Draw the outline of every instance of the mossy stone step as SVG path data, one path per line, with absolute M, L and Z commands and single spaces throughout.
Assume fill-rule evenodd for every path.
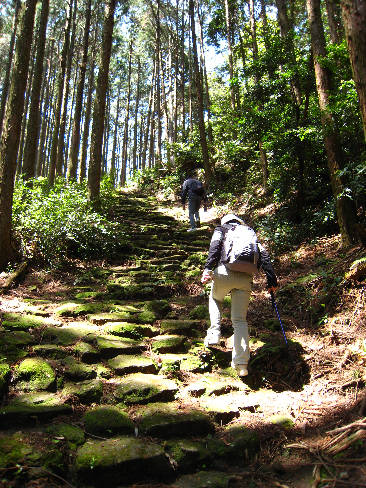
M 77 451 L 75 462 L 75 471 L 78 479 L 90 483 L 96 487 L 104 486 L 108 487 L 115 487 L 131 483 L 155 480 L 170 480 L 173 474 L 172 468 L 168 460 L 162 447 L 145 439 L 138 439 L 131 437 L 116 437 L 102 441 L 94 440 L 88 441 L 81 447 Z
M 100 353 L 95 347 L 90 344 L 86 342 L 78 342 L 71 347 L 71 352 L 84 363 L 92 364 L 98 362 L 100 358 Z
M 62 370 L 63 374 L 66 378 L 76 382 L 83 381 L 95 378 L 97 375 L 96 369 L 92 367 L 79 362 L 74 358 L 69 356 L 62 360 L 58 362 L 59 365 Z
M 75 383 L 66 383 L 61 393 L 64 398 L 68 401 L 72 400 L 75 397 L 83 404 L 87 405 L 93 403 L 98 403 L 103 395 L 103 384 L 101 380 L 97 379 L 93 379 Z
M 50 405 L 39 403 L 34 404 L 10 405 L 0 407 L 0 428 L 4 429 L 13 428 L 16 426 L 24 425 L 28 427 L 37 426 L 39 422 L 46 422 L 58 416 L 72 414 L 72 407 L 64 403 L 60 400 L 59 404 Z
M 55 309 L 55 314 L 60 317 L 78 317 L 78 316 L 91 314 L 105 311 L 109 311 L 110 305 L 101 302 L 97 303 L 86 303 L 66 302 Z
M 157 368 L 153 361 L 147 357 L 141 356 L 120 355 L 108 361 L 109 367 L 114 370 L 115 374 L 122 375 L 139 372 L 140 373 L 157 373 Z
M 16 389 L 24 391 L 45 390 L 55 387 L 56 373 L 49 363 L 42 358 L 33 357 L 31 358 L 26 358 L 17 365 L 14 370 L 14 381 Z
M 123 284 L 115 282 L 116 283 L 108 283 L 107 288 L 109 295 L 121 300 L 128 299 L 132 300 L 135 299 L 149 299 L 154 298 L 157 296 L 162 297 L 166 297 L 172 295 L 172 288 L 171 286 L 155 282 L 142 282 L 138 284 Z
M 11 370 L 9 365 L 5 363 L 0 363 L 0 400 L 1 402 L 3 396 L 7 393 L 9 380 L 10 378 Z
M 186 338 L 183 336 L 171 334 L 172 335 L 160 335 L 153 338 L 151 346 L 153 351 L 157 353 L 173 353 L 186 352 L 187 348 Z
M 159 403 L 147 405 L 136 412 L 138 427 L 143 434 L 149 436 L 162 438 L 183 437 L 190 437 L 205 436 L 214 432 L 214 427 L 208 415 L 196 409 L 188 409 L 180 410 L 179 404 L 171 403 Z
M 35 340 L 33 336 L 27 332 L 23 331 L 10 331 L 0 330 L 0 357 L 4 359 L 9 362 L 14 362 L 28 355 L 27 349 L 29 345 L 34 344 Z
M 200 471 L 193 474 L 189 474 L 183 475 L 174 482 L 174 488 L 206 488 L 208 487 L 213 488 L 229 488 L 231 481 L 234 477 L 231 475 L 223 472 L 217 471 Z
M 134 424 L 125 410 L 116 406 L 108 405 L 101 405 L 86 412 L 83 417 L 85 428 L 88 433 L 110 437 L 114 435 L 133 435 L 135 430 Z
M 233 447 L 229 445 L 222 440 L 208 437 L 200 440 L 186 438 L 169 440 L 165 444 L 165 449 L 169 457 L 175 466 L 177 471 L 181 473 L 187 473 L 192 472 L 203 466 L 209 467 L 217 463 L 218 457 L 232 464 L 232 457 Z M 188 488 L 190 488 L 197 485 L 192 485 Z M 207 487 L 212 485 L 203 485 Z
M 144 344 L 136 340 L 127 338 L 121 339 L 111 335 L 109 336 L 101 336 L 96 339 L 96 345 L 99 350 L 102 357 L 105 358 L 112 358 L 120 354 L 137 354 L 142 352 L 147 347 Z
M 158 335 L 159 333 L 158 329 L 149 325 L 145 324 L 137 324 L 126 322 L 107 322 L 104 326 L 104 332 L 108 334 L 123 337 L 140 340 L 144 337 L 152 337 Z
M 156 375 L 139 373 L 133 373 L 121 379 L 113 394 L 117 400 L 127 405 L 136 404 L 145 404 L 151 402 L 169 402 L 174 400 L 175 395 L 178 391 L 178 386 L 174 381 L 160 375 Z
M 106 323 L 107 322 L 114 322 L 133 321 L 133 319 L 134 315 L 129 312 L 115 312 L 113 313 L 106 313 L 92 314 L 88 316 L 88 321 L 92 323 L 93 324 L 102 325 Z
M 53 344 L 43 344 L 39 345 L 36 345 L 32 347 L 33 351 L 36 355 L 44 358 L 53 359 L 59 359 L 64 358 L 69 355 L 69 351 L 62 349 L 59 345 Z
M 188 336 L 197 336 L 198 329 L 199 329 L 202 323 L 198 320 L 189 320 L 183 319 L 185 320 L 175 319 L 166 319 L 161 321 L 160 325 L 161 331 L 165 333 L 180 334 L 184 334 Z
M 216 423 L 223 425 L 227 424 L 236 418 L 240 417 L 239 407 L 235 403 L 233 398 L 229 395 L 221 395 L 217 397 L 200 397 L 200 405 L 205 411 L 209 413 Z
M 23 315 L 16 313 L 4 313 L 3 316 L 2 327 L 5 329 L 15 331 L 25 331 L 34 328 L 56 325 L 61 325 L 61 322 L 53 319 L 34 315 Z
M 100 334 L 100 329 L 99 327 L 88 322 L 72 322 L 60 327 L 47 327 L 43 332 L 43 339 L 52 343 L 61 345 L 66 346 L 74 344 L 78 341 L 82 339 L 85 341 L 93 341 L 96 335 Z

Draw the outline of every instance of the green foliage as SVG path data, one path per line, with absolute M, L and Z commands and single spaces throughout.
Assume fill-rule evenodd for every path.
M 93 210 L 87 199 L 86 186 L 75 183 L 65 183 L 64 179 L 59 179 L 52 188 L 49 188 L 47 180 L 40 178 L 27 182 L 18 177 L 15 187 L 13 209 L 13 225 L 15 236 L 19 243 L 22 255 L 27 258 L 33 257 L 43 262 L 54 265 L 64 258 L 70 256 L 75 256 L 85 258 L 96 257 L 107 254 L 112 255 L 125 240 L 123 229 L 116 224 L 110 222 L 100 213 Z M 104 180 L 101 186 L 101 195 L 102 209 L 106 210 L 112 206 L 115 193 L 109 180 Z

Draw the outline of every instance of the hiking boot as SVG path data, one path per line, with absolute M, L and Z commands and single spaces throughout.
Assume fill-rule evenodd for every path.
M 206 336 L 204 340 L 204 345 L 207 347 L 216 346 L 220 344 L 220 337 L 215 338 L 210 336 Z
M 191 228 L 187 230 L 187 232 L 191 232 L 196 231 L 196 228 Z
M 233 362 L 231 365 L 236 371 L 238 375 L 238 376 L 243 377 L 248 375 L 248 372 L 247 365 L 243 364 L 233 365 Z

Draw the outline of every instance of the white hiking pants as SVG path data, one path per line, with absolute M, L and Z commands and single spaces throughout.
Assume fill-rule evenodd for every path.
M 220 338 L 221 332 L 220 328 L 222 307 L 225 296 L 231 293 L 231 318 L 234 331 L 234 336 L 232 356 L 232 360 L 233 366 L 239 365 L 247 365 L 249 360 L 249 338 L 248 325 L 246 319 L 252 285 L 253 277 L 246 273 L 228 270 L 224 265 L 220 265 L 214 271 L 213 281 L 209 300 L 210 326 L 207 332 L 207 337 L 217 340 Z

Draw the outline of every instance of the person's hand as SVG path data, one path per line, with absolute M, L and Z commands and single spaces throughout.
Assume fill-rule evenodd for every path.
M 201 282 L 202 284 L 206 284 L 208 282 L 212 280 L 212 271 L 208 270 L 204 270 L 201 278 Z
M 183 209 L 184 211 L 186 207 L 186 205 L 185 204 L 182 205 Z

